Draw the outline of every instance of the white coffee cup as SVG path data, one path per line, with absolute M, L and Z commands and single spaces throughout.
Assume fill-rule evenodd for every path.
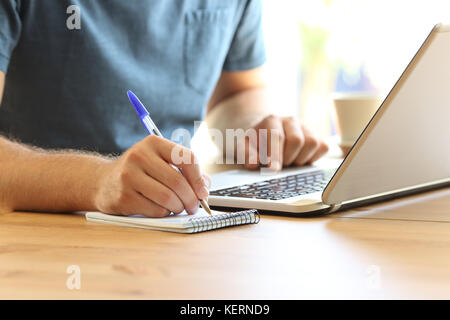
M 356 141 L 375 113 L 381 104 L 382 102 L 382 98 L 376 95 L 364 93 L 335 93 L 332 96 L 335 113 L 335 121 L 337 132 L 340 138 L 339 144 L 344 153 L 347 153 Z

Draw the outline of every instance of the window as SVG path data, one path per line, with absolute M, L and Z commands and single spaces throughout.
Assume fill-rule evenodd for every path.
M 283 116 L 292 115 L 297 117 L 323 138 L 335 134 L 331 118 L 332 110 L 331 92 L 363 92 L 374 93 L 384 97 L 392 87 L 435 24 L 450 22 L 450 1 L 446 0 L 263 0 L 263 23 L 268 60 L 265 69 L 265 75 L 269 90 L 271 103 L 278 114 Z M 198 152 L 207 154 L 204 138 L 199 139 L 197 134 L 193 142 L 193 147 L 202 145 Z M 203 126 L 199 133 L 205 132 Z
M 450 22 L 450 1 L 446 0 L 283 0 L 277 1 L 263 0 L 263 17 L 268 59 L 266 67 L 266 76 L 271 92 L 271 101 L 276 104 L 280 114 L 295 115 L 320 135 L 327 137 L 334 133 L 330 115 L 332 108 L 330 96 L 331 92 L 368 92 L 385 96 L 389 91 L 434 25 L 441 22 Z

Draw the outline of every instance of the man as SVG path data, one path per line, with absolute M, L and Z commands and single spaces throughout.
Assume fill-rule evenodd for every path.
M 269 148 L 270 167 L 279 170 L 284 166 L 301 165 L 315 161 L 327 151 L 327 146 L 291 118 L 280 118 L 269 114 L 264 95 L 264 85 L 260 73 L 265 57 L 261 26 L 261 3 L 257 0 L 187 0 L 183 1 L 105 0 L 61 0 L 57 1 L 21 0 L 1 0 L 0 5 L 0 95 L 4 90 L 0 110 L 0 211 L 24 210 L 55 211 L 97 210 L 113 214 L 141 213 L 151 217 L 160 217 L 185 210 L 192 215 L 199 207 L 198 199 L 208 197 L 209 177 L 202 174 L 191 150 L 183 149 L 189 160 L 177 165 L 183 169 L 183 176 L 173 169 L 171 153 L 176 144 L 169 140 L 147 135 L 127 100 L 126 90 L 131 89 L 149 106 L 152 117 L 167 138 L 176 128 L 188 128 L 192 134 L 194 121 L 206 116 L 209 126 L 215 128 L 267 129 L 279 142 L 280 148 Z M 258 154 L 258 145 L 247 145 L 246 160 Z M 247 160 L 247 167 L 254 168 L 259 165 Z M 109 154 L 123 154 L 115 159 Z

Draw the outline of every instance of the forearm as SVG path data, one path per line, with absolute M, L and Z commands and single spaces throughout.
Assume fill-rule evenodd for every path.
M 206 119 L 208 127 L 218 129 L 224 133 L 225 133 L 225 129 L 237 129 L 239 128 L 246 129 L 250 128 L 272 112 L 269 103 L 267 96 L 266 88 L 256 88 L 243 91 L 233 95 L 214 106 L 208 111 Z
M 209 110 L 206 119 L 207 124 L 214 141 L 217 147 L 221 153 L 223 158 L 231 159 L 236 158 L 238 152 L 237 148 L 239 143 L 237 137 L 242 135 L 248 129 L 253 127 L 267 116 L 272 113 L 269 104 L 267 97 L 267 93 L 265 88 L 255 88 L 242 91 L 220 102 Z M 217 139 L 215 130 L 219 130 L 221 139 Z M 227 129 L 243 129 L 239 132 L 238 130 L 227 132 Z
M 104 169 L 111 161 L 97 156 L 84 154 L 55 152 L 48 152 L 27 147 L 0 137 L 0 211 L 22 210 L 39 211 L 73 211 L 96 210 L 95 197 L 98 187 L 99 179 Z
M 329 148 L 324 142 L 314 136 L 312 132 L 293 117 L 282 117 L 278 116 L 277 104 L 272 102 L 267 94 L 261 68 L 251 70 L 231 72 L 223 72 L 213 93 L 208 104 L 208 111 L 206 119 L 211 136 L 224 158 L 235 160 L 239 163 L 244 163 L 247 169 L 255 169 L 262 165 L 274 170 L 279 170 L 284 166 L 296 165 L 301 166 L 313 162 L 325 154 Z M 242 129 L 229 131 L 225 129 Z

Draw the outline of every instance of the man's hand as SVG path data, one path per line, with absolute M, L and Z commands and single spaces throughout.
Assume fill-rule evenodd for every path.
M 257 136 L 263 139 L 247 139 L 246 144 L 246 162 L 245 166 L 249 169 L 255 169 L 261 165 L 266 165 L 271 169 L 277 171 L 283 167 L 287 167 L 292 165 L 299 166 L 307 165 L 312 163 L 321 157 L 328 151 L 328 147 L 326 143 L 314 136 L 310 130 L 296 121 L 293 117 L 279 117 L 272 115 L 265 118 L 249 130 L 256 130 Z M 267 134 L 261 135 L 258 133 L 263 129 L 267 130 Z M 267 155 L 267 159 L 262 159 L 261 155 Z
M 10 141 L 0 136 L 0 171 L 2 175 L 0 182 L 0 212 L 25 211 L 60 212 L 85 211 L 101 211 L 112 214 L 143 214 L 150 217 L 162 217 L 172 212 L 179 213 L 185 209 L 189 213 L 194 213 L 199 207 L 199 198 L 206 198 L 211 181 L 209 177 L 202 174 L 193 154 L 190 150 L 162 138 L 150 136 L 136 144 L 118 159 L 105 158 L 99 155 L 78 152 L 48 151 Z M 183 169 L 183 175 L 171 165 L 172 163 Z
M 198 163 L 193 153 L 188 149 L 180 146 L 168 140 L 155 136 L 150 136 L 132 147 L 117 160 L 109 164 L 100 179 L 99 189 L 95 200 L 97 209 L 105 213 L 126 215 L 139 213 L 151 217 L 166 217 L 170 212 L 179 213 L 186 209 L 189 214 L 195 213 L 199 207 L 199 199 L 204 199 L 208 197 L 211 182 L 209 177 L 201 173 Z M 174 148 L 178 148 L 183 154 L 183 159 L 189 160 L 179 163 L 172 158 Z M 183 175 L 176 169 L 172 164 L 182 169 Z
M 275 170 L 279 170 L 283 167 L 294 165 L 300 166 L 314 162 L 328 151 L 328 146 L 321 140 L 314 136 L 310 130 L 297 122 L 291 117 L 284 118 L 271 115 L 272 109 L 266 91 L 262 68 L 257 68 L 250 70 L 230 72 L 224 71 L 221 76 L 213 94 L 208 104 L 207 122 L 209 128 L 215 128 L 220 130 L 225 137 L 225 129 L 256 129 L 256 137 L 261 129 L 267 129 L 267 138 L 257 142 L 253 139 L 247 139 L 246 147 L 244 151 L 237 150 L 237 152 L 245 152 L 246 168 L 254 169 L 263 165 Z M 225 148 L 226 144 L 222 144 L 224 155 L 229 153 Z M 277 141 L 276 146 L 272 146 L 270 141 Z M 268 159 L 263 159 L 266 154 Z M 268 150 L 262 150 L 267 146 Z

